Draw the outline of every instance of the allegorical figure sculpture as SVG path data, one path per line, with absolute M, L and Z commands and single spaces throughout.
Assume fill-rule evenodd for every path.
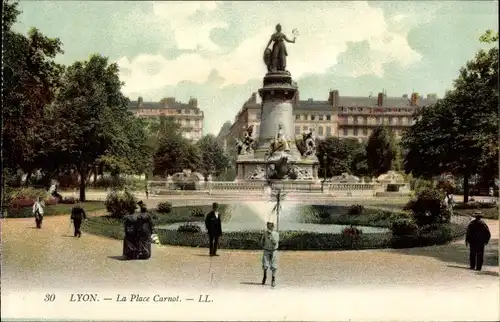
M 284 132 L 283 124 L 280 123 L 278 126 L 277 132 L 275 137 L 271 144 L 270 149 L 271 147 L 271 154 L 272 154 L 277 151 L 280 151 L 289 152 L 290 150 L 289 144 L 286 136 Z
M 245 130 L 243 140 L 236 139 L 238 151 L 238 154 L 244 154 L 251 153 L 253 150 L 254 141 L 253 136 L 253 125 L 251 125 Z
M 309 131 L 303 133 L 303 139 L 306 149 L 304 153 L 304 156 L 310 156 L 315 154 L 316 152 L 316 146 L 315 139 L 313 135 L 313 132 L 310 128 Z
M 282 33 L 282 29 L 280 24 L 276 24 L 276 31 L 271 37 L 268 43 L 264 52 L 264 61 L 266 65 L 269 72 L 284 71 L 286 70 L 286 58 L 288 54 L 286 47 L 285 42 L 295 43 L 296 37 L 296 30 L 293 31 L 294 37 L 292 40 L 288 39 L 286 35 Z M 272 44 L 272 48 L 268 47 Z

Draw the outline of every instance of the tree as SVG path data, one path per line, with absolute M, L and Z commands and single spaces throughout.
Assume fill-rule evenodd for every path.
M 39 167 L 44 153 L 44 144 L 40 133 L 45 127 L 43 116 L 45 107 L 52 102 L 60 83 L 60 76 L 64 67 L 54 62 L 54 58 L 59 54 L 63 53 L 60 40 L 46 37 L 35 28 L 30 29 L 27 36 L 12 31 L 11 28 L 20 13 L 17 2 L 4 1 L 2 16 L 3 45 L 2 84 L 3 93 L 2 104 L 2 135 L 4 152 L 3 157 L 4 166 L 10 168 L 14 171 L 20 169 L 29 174 Z
M 343 140 L 347 147 L 347 149 L 350 153 L 350 164 L 349 168 L 351 173 L 358 176 L 364 176 L 368 175 L 368 169 L 366 155 L 366 143 L 362 142 L 355 138 L 347 138 Z
M 371 175 L 376 176 L 386 173 L 391 169 L 394 156 L 393 144 L 391 143 L 391 139 L 387 129 L 382 127 L 378 127 L 373 131 L 368 140 L 366 148 L 366 153 L 368 169 Z
M 326 171 L 326 176 L 329 177 L 339 175 L 346 172 L 349 174 L 353 158 L 348 141 L 335 137 L 329 137 L 318 144 L 318 157 L 320 164 L 319 175 L 324 176 Z
M 488 50 L 480 50 L 473 60 L 469 61 L 459 72 L 459 76 L 454 83 L 454 89 L 448 92 L 443 100 L 439 101 L 432 107 L 425 108 L 418 117 L 418 121 L 406 133 L 403 140 L 403 145 L 408 151 L 405 161 L 405 169 L 407 173 L 411 172 L 415 175 L 429 177 L 447 172 L 463 177 L 464 183 L 464 203 L 468 202 L 469 188 L 469 180 L 473 174 L 482 173 L 493 178 L 498 177 L 498 160 L 499 156 L 498 135 L 498 47 L 494 47 Z M 488 31 L 479 40 L 490 44 L 494 40 L 493 32 Z
M 201 138 L 197 143 L 198 148 L 200 152 L 201 159 L 200 168 L 202 174 L 206 177 L 209 175 L 219 176 L 229 165 L 229 158 L 225 153 L 222 147 L 215 136 L 209 134 Z
M 161 176 L 168 175 L 172 175 L 185 169 L 189 169 L 194 170 L 198 168 L 200 163 L 201 163 L 199 151 L 197 146 L 192 144 L 186 139 L 179 135 L 175 135 L 170 137 L 166 137 L 161 140 L 160 145 L 154 156 L 154 167 L 153 174 Z
M 85 202 L 85 191 L 86 181 L 91 170 L 95 165 L 103 161 L 119 163 L 121 168 L 133 169 L 137 164 L 141 152 L 142 140 L 144 136 L 128 108 L 128 100 L 121 92 L 122 84 L 119 79 L 117 64 L 109 64 L 107 58 L 99 55 L 92 55 L 88 61 L 76 62 L 66 69 L 62 80 L 63 84 L 50 111 L 51 120 L 54 125 L 51 131 L 53 135 L 51 152 L 54 159 L 58 160 L 60 167 L 76 170 L 80 176 L 80 200 Z

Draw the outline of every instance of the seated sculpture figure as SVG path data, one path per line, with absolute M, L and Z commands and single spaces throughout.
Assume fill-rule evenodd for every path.
M 254 139 L 253 138 L 253 125 L 250 125 L 245 131 L 243 140 L 237 139 L 236 140 L 236 145 L 238 149 L 238 154 L 247 154 L 253 152 Z
M 270 146 L 271 152 L 272 155 L 275 152 L 280 151 L 289 152 L 290 150 L 289 144 L 286 135 L 284 131 L 283 124 L 280 123 L 275 137 Z
M 315 154 L 316 152 L 316 146 L 315 139 L 313 135 L 313 130 L 311 129 L 309 129 L 309 131 L 303 133 L 303 139 L 306 149 L 305 153 L 304 151 L 304 156 L 310 156 Z

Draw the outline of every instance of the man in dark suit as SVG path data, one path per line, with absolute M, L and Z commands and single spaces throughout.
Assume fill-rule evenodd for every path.
M 210 248 L 210 256 L 217 256 L 217 250 L 220 236 L 222 235 L 222 230 L 220 214 L 218 211 L 218 204 L 213 202 L 212 210 L 207 215 L 205 221 L 205 225 L 209 236 Z
M 80 238 L 81 236 L 81 232 L 80 228 L 82 223 L 82 220 L 87 220 L 87 217 L 85 212 L 80 202 L 74 207 L 73 208 L 71 214 L 71 219 L 73 223 L 74 227 L 74 236 Z
M 474 213 L 475 219 L 470 222 L 467 229 L 466 238 L 466 246 L 470 244 L 470 269 L 474 269 L 480 271 L 482 268 L 484 256 L 484 250 L 485 246 L 490 241 L 491 235 L 488 227 L 485 222 L 481 219 L 482 217 L 481 212 L 478 211 Z

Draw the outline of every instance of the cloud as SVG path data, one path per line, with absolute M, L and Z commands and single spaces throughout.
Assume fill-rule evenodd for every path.
M 186 81 L 199 84 L 208 81 L 213 70 L 221 78 L 220 87 L 245 84 L 251 80 L 261 78 L 265 72 L 265 67 L 262 61 L 263 50 L 278 21 L 283 25 L 285 33 L 291 37 L 291 30 L 296 27 L 300 33 L 295 44 L 288 44 L 288 68 L 296 79 L 312 74 L 323 74 L 339 63 L 339 56 L 348 51 L 350 43 L 363 43 L 363 64 L 351 59 L 344 59 L 342 69 L 345 76 L 377 75 L 384 76 L 383 64 L 392 63 L 408 66 L 419 61 L 422 57 L 411 48 L 406 40 L 407 27 L 396 31 L 390 29 L 391 25 L 406 19 L 400 14 L 388 22 L 381 8 L 375 8 L 364 2 L 315 2 L 311 3 L 289 2 L 285 3 L 265 2 L 237 2 L 231 3 L 209 2 L 161 2 L 153 3 L 152 18 L 163 22 L 164 28 L 158 30 L 152 29 L 151 33 L 169 33 L 164 36 L 173 39 L 177 48 L 191 51 L 168 59 L 160 55 L 142 54 L 135 57 L 123 57 L 118 60 L 119 66 L 128 70 L 120 76 L 125 83 L 124 93 L 149 91 L 167 86 L 172 86 Z M 237 44 L 233 46 L 224 44 L 224 30 L 230 36 L 239 38 L 235 43 L 233 39 L 226 44 Z M 147 70 L 148 64 L 154 64 L 156 74 L 152 75 Z M 215 30 L 219 36 L 216 44 L 211 36 Z M 351 50 L 350 54 L 358 55 Z

